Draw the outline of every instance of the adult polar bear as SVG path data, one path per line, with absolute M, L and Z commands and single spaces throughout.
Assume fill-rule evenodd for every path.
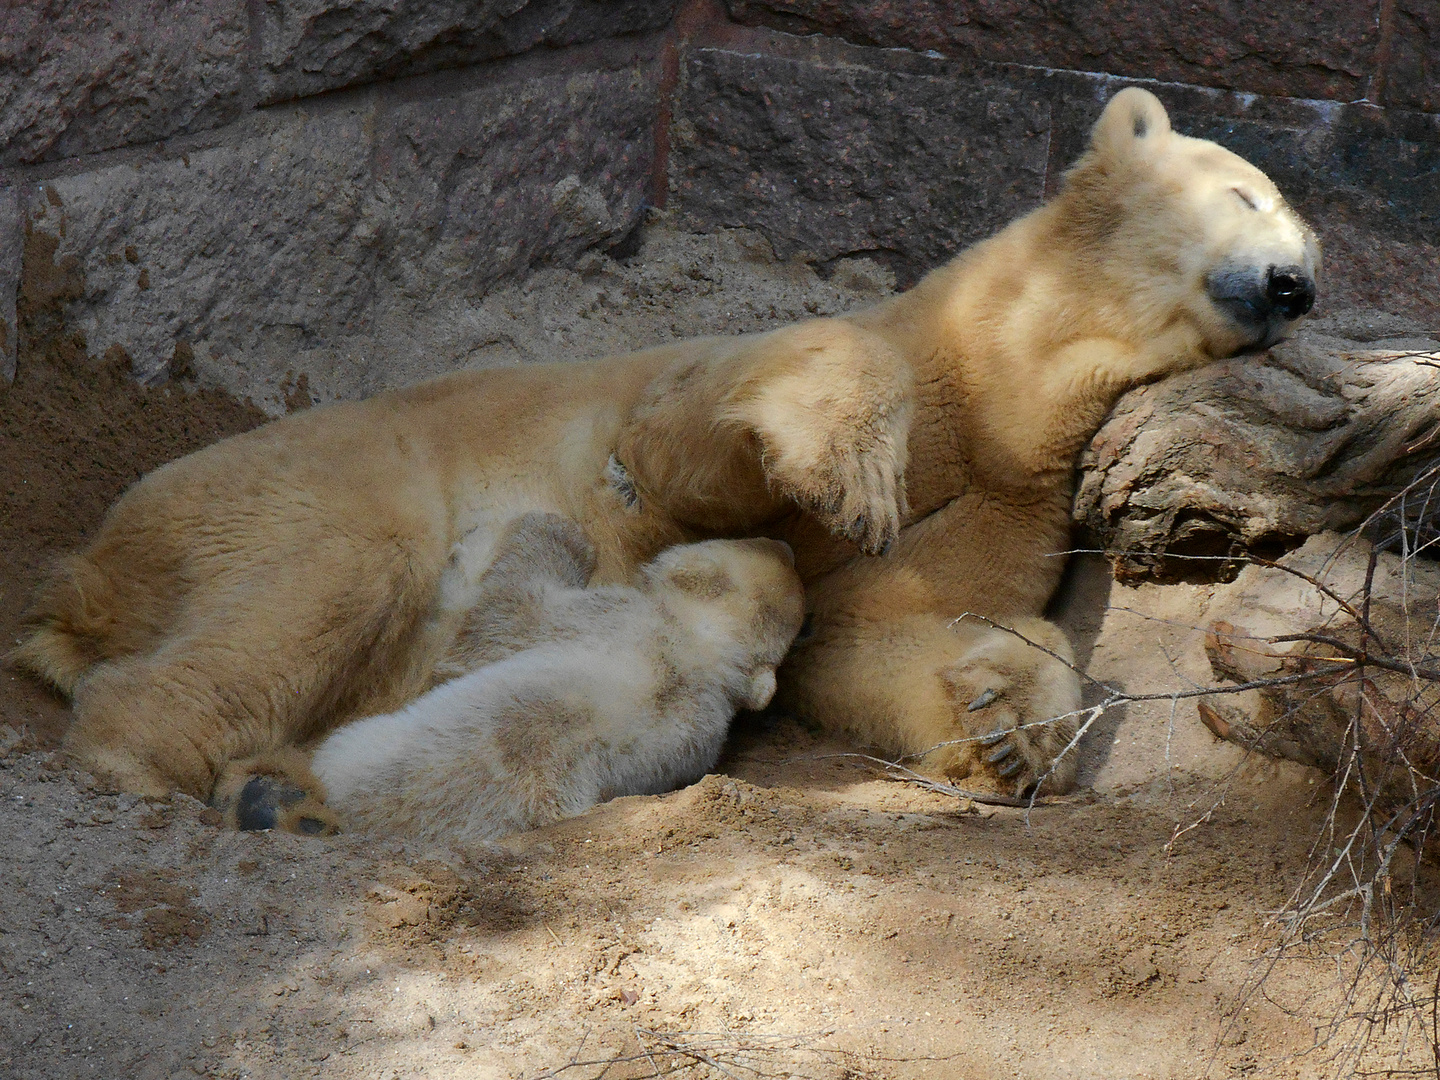
M 1054 761 L 1074 733 L 1079 681 L 1061 661 L 961 612 L 972 611 L 1013 627 L 1063 657 L 1064 638 L 1040 617 L 1062 569 L 1076 456 L 1122 390 L 1144 380 L 1274 344 L 1312 306 L 1318 253 L 1313 237 L 1261 172 L 1215 144 L 1174 134 L 1162 105 L 1145 90 L 1125 89 L 1108 104 L 1058 197 L 897 296 L 867 310 L 757 335 L 689 341 L 592 363 L 456 373 L 415 387 L 286 418 L 159 468 L 116 502 L 94 541 L 43 584 L 19 661 L 74 697 L 75 717 L 67 742 L 83 763 L 137 793 L 183 790 L 202 799 L 250 755 L 313 738 L 355 716 L 393 710 L 425 689 L 454 636 L 505 523 L 530 511 L 552 511 L 580 521 L 598 550 L 598 582 L 622 581 L 668 544 L 710 535 L 772 534 L 794 546 L 815 628 L 782 670 L 781 699 L 792 708 L 896 753 L 920 755 L 922 769 L 1011 788 L 1071 786 L 1074 756 Z

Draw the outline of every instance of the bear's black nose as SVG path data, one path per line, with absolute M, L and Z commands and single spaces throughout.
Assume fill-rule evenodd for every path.
M 1277 311 L 1287 319 L 1294 320 L 1306 314 L 1313 308 L 1316 292 L 1315 283 L 1300 266 L 1272 267 L 1268 270 L 1266 280 L 1266 297 Z

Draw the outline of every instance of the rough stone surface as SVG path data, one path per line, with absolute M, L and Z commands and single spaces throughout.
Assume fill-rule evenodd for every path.
M 96 151 L 221 125 L 240 115 L 249 27 L 245 0 L 44 0 L 4 4 L 0 9 L 0 165 L 39 161 Z
M 392 233 L 384 239 L 386 284 L 421 303 L 438 286 L 474 297 L 501 277 L 513 277 L 546 262 L 569 262 L 589 247 L 617 243 L 638 224 L 653 163 L 658 71 L 653 67 L 571 77 L 561 75 L 400 103 L 388 110 L 378 135 L 375 174 L 377 200 L 396 194 L 388 213 Z
M 16 373 L 18 340 L 17 299 L 21 276 L 23 233 L 18 194 L 12 188 L 0 188 L 0 381 L 12 383 Z
M 1049 133 L 1049 105 L 1024 92 L 983 81 L 866 66 L 855 62 L 827 62 L 700 48 L 685 55 L 672 132 L 669 189 L 683 220 L 701 230 L 725 225 L 763 230 L 783 258 L 799 252 L 819 261 L 866 253 L 891 266 L 904 284 L 1038 204 L 1043 192 Z M 878 50 L 862 50 L 884 65 L 889 59 Z
M 1262 94 L 1347 101 L 1363 98 L 1375 69 L 1379 0 L 1321 0 L 1305 6 L 1238 4 L 1228 0 L 1190 2 L 1143 0 L 1062 0 L 756 0 L 726 0 L 732 15 L 744 22 L 763 22 L 794 30 L 819 30 L 858 43 L 936 51 L 958 59 L 996 61 L 1134 76 L 1237 89 Z M 1415 8 L 1429 0 L 1412 0 Z
M 1440 427 L 1439 341 L 1395 336 L 1363 344 L 1352 339 L 1371 335 L 1365 327 L 1346 327 L 1346 339 L 1307 330 L 1260 358 L 1239 358 L 1127 393 L 1083 455 L 1074 517 L 1098 543 L 1117 554 L 1121 574 L 1167 578 L 1213 578 L 1224 569 L 1210 559 L 1251 551 L 1273 556 L 1316 532 L 1353 528 L 1435 456 Z M 1375 337 L 1402 328 L 1376 327 Z
M 387 384 L 387 371 L 429 348 L 439 307 L 477 298 L 502 278 L 553 262 L 569 263 L 588 247 L 613 245 L 638 222 L 652 162 L 656 72 L 642 66 L 622 70 L 550 75 L 470 87 L 431 87 L 437 93 L 383 106 L 370 99 L 267 110 L 217 145 L 55 178 L 26 194 L 31 229 L 52 239 L 48 259 L 81 281 L 64 313 L 67 324 L 84 332 L 92 355 L 123 348 L 143 381 L 163 380 L 178 355 L 208 381 L 267 403 L 308 404 L 312 396 L 358 396 Z M 49 267 L 26 264 L 25 277 L 45 278 Z
M 1440 6 L 1432 0 L 1396 0 L 1389 59 L 1386 71 L 1385 100 L 1386 104 L 1440 113 Z
M 557 47 L 664 27 L 673 16 L 679 0 L 480 0 L 269 0 L 261 6 L 262 37 L 260 75 L 261 102 L 274 102 L 394 76 L 454 67 L 523 52 L 540 46 Z

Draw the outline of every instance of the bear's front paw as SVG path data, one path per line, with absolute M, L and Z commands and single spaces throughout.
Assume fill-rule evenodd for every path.
M 725 408 L 726 419 L 741 421 L 758 438 L 762 470 L 772 493 L 794 500 L 835 534 L 849 539 L 868 555 L 882 552 L 897 538 L 900 519 L 907 513 L 904 485 L 909 430 L 915 403 L 913 370 L 889 341 L 844 320 L 820 319 L 769 335 L 753 357 L 754 380 L 731 391 L 733 403 Z
M 1078 686 L 1072 673 L 1059 663 L 1037 664 L 1031 656 L 1028 664 L 1018 670 L 1003 665 L 961 661 L 942 672 L 941 677 L 949 697 L 958 738 L 929 752 L 922 760 L 922 769 L 955 780 L 963 779 L 998 792 L 1022 796 L 1038 789 L 1045 793 L 1062 793 L 1074 787 L 1077 770 L 1076 750 L 1069 745 L 1078 729 L 1074 710 L 1078 700 Z
M 852 441 L 829 445 L 823 453 L 800 468 L 794 464 L 800 455 L 767 455 L 767 478 L 774 490 L 790 498 L 813 515 L 830 531 L 856 544 L 867 555 L 883 554 L 898 536 L 901 517 L 908 512 L 903 467 L 903 441 L 898 447 L 893 439 L 881 439 L 865 444 Z

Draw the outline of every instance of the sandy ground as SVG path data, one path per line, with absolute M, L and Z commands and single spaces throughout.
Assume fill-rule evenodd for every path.
M 1257 982 L 1278 932 L 1268 918 L 1301 882 L 1330 797 L 1323 777 L 1218 743 L 1184 703 L 1137 706 L 1101 717 L 1084 746 L 1086 791 L 1030 812 L 983 806 L 883 778 L 849 746 L 774 716 L 740 722 L 719 774 L 667 797 L 620 799 L 572 821 L 475 852 L 405 849 L 349 835 L 323 840 L 222 831 L 215 813 L 184 797 L 158 803 L 103 790 L 56 754 L 65 706 L 11 671 L 0 683 L 0 1075 L 7 1077 L 506 1077 L 1127 1078 L 1331 1075 L 1352 1028 L 1317 1046 L 1317 1029 L 1341 1007 L 1343 928 Z M 176 387 L 131 389 L 41 335 L 37 325 L 16 386 L 0 394 L 0 632 L 11 642 L 38 567 L 93 529 L 105 504 L 146 468 L 263 418 L 245 404 Z M 764 242 L 744 233 L 694 238 L 657 229 L 625 265 L 598 257 L 581 272 L 549 271 L 478 306 L 472 317 L 495 330 L 459 363 L 509 364 L 555 354 L 579 357 L 704 332 L 738 332 L 863 303 L 892 287 L 885 273 L 860 260 L 822 281 L 805 265 L 776 263 Z M 1115 586 L 1100 564 L 1074 574 L 1061 613 L 1093 675 L 1138 692 L 1210 681 L 1199 632 L 1214 586 Z M 1377 1068 L 1424 1060 L 1416 1031 L 1379 1032 L 1366 1060 Z

